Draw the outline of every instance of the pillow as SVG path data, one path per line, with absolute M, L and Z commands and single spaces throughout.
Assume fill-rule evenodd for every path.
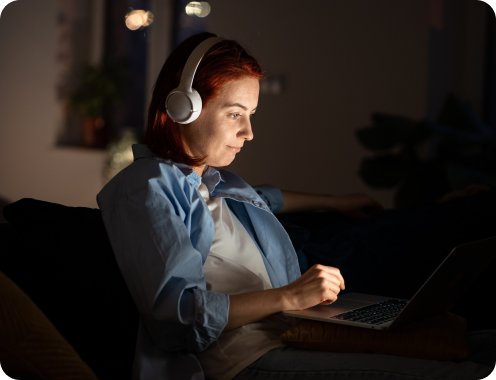
M 301 319 L 281 336 L 281 343 L 298 348 L 336 352 L 385 354 L 432 360 L 448 361 L 466 358 L 470 354 L 465 340 L 466 326 L 465 319 L 451 313 L 447 312 L 420 320 L 400 327 L 390 332 L 312 320 L 306 319 Z
M 5 207 L 4 216 L 11 223 L 1 227 L 0 270 L 19 286 L 34 302 L 101 380 L 110 379 L 130 379 L 138 329 L 139 314 L 116 262 L 99 209 L 72 207 L 31 199 L 22 199 Z
M 46 317 L 17 285 L 0 271 L 0 362 L 4 370 L 35 376 L 47 380 L 97 380 L 95 375 Z

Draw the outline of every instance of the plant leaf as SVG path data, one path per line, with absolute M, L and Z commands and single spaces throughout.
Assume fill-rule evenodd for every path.
M 417 123 L 407 118 L 398 116 L 375 113 L 372 116 L 374 125 L 356 130 L 355 132 L 358 139 L 362 145 L 372 151 L 385 150 L 391 149 L 395 146 L 404 142 L 412 133 Z
M 446 125 L 460 131 L 485 135 L 490 133 L 489 127 L 479 120 L 474 114 L 471 108 L 468 104 L 464 104 L 452 93 L 448 93 L 442 110 L 438 118 L 437 123 L 442 125 Z

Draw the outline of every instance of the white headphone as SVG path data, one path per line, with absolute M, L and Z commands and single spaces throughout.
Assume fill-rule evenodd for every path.
M 214 37 L 210 37 L 199 44 L 193 51 L 189 57 L 183 69 L 179 86 L 171 91 L 168 95 L 165 101 L 166 112 L 172 120 L 180 124 L 187 124 L 196 120 L 200 115 L 202 108 L 202 99 L 198 92 L 192 88 L 193 79 L 199 64 L 207 51 L 215 44 L 223 40 L 222 38 Z

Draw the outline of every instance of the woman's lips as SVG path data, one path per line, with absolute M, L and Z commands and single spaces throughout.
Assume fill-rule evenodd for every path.
M 242 147 L 236 147 L 228 146 L 228 148 L 229 148 L 233 151 L 237 153 L 240 152 L 241 148 Z

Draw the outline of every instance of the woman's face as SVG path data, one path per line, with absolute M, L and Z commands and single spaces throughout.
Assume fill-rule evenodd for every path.
M 241 149 L 246 140 L 253 140 L 250 118 L 255 112 L 258 104 L 259 88 L 259 80 L 248 76 L 238 80 L 226 83 L 218 97 L 210 101 L 207 106 L 203 108 L 199 117 L 196 121 L 181 126 L 183 140 L 190 155 L 197 156 L 203 156 L 207 155 L 206 164 L 212 166 L 220 167 L 228 165 L 234 160 L 235 156 Z M 204 167 L 194 168 L 201 177 Z

